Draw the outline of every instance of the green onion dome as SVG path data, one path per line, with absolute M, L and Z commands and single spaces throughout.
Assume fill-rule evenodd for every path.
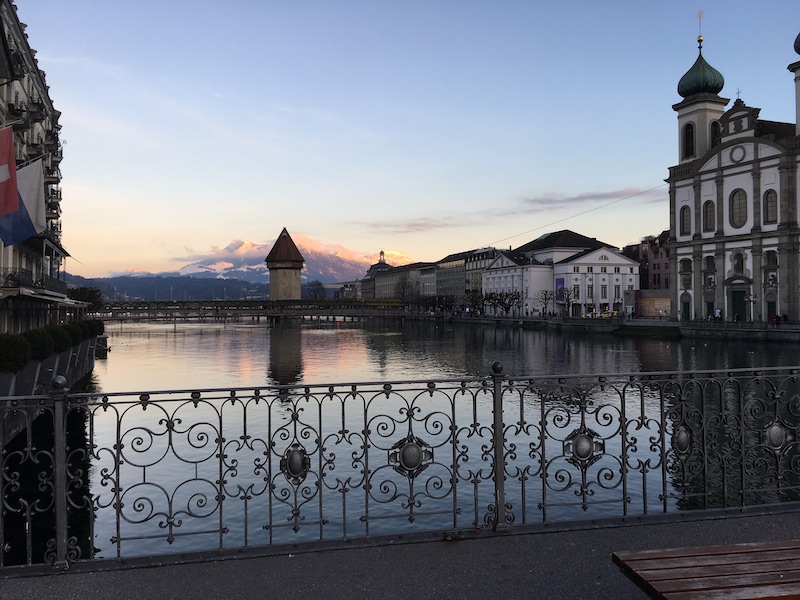
M 678 84 L 678 92 L 681 97 L 686 98 L 700 94 L 717 94 L 724 88 L 724 79 L 720 72 L 710 66 L 702 56 L 702 43 L 703 39 L 700 35 L 698 39 L 699 55 L 693 66 L 683 75 Z

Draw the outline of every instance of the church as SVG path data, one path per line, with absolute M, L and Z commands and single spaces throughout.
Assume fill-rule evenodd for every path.
M 678 118 L 679 163 L 669 169 L 670 231 L 670 281 L 675 282 L 673 288 L 672 317 L 681 320 L 697 320 L 717 317 L 729 321 L 772 321 L 777 317 L 800 321 L 800 186 L 798 180 L 800 161 L 800 57 L 787 67 L 794 77 L 796 111 L 794 124 L 761 119 L 759 108 L 748 106 L 740 97 L 726 110 L 729 99 L 718 96 L 724 85 L 724 77 L 705 60 L 700 35 L 697 61 L 678 82 L 678 94 L 684 99 L 673 106 Z M 794 53 L 800 54 L 799 34 L 794 43 Z

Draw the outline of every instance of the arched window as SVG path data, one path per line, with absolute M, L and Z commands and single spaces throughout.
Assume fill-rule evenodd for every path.
M 713 201 L 706 201 L 703 206 L 703 231 L 715 231 L 715 207 Z
M 730 223 L 734 228 L 740 228 L 744 226 L 747 221 L 747 196 L 743 189 L 735 189 L 730 196 L 730 213 L 729 217 Z
M 695 129 L 693 123 L 688 123 L 683 127 L 682 134 L 682 159 L 694 157 L 695 153 Z
M 692 260 L 687 258 L 688 259 L 682 259 L 679 264 L 679 269 L 680 273 L 692 273 Z
M 778 257 L 777 252 L 773 251 L 769 251 L 765 253 L 765 262 L 768 267 L 778 267 Z
M 721 127 L 719 121 L 713 121 L 711 125 L 711 143 L 712 147 L 718 146 L 721 142 Z
M 707 256 L 704 260 L 705 265 L 703 270 L 713 272 L 715 271 L 715 257 L 713 256 Z
M 680 211 L 680 229 L 679 231 L 681 235 L 687 235 L 691 233 L 691 212 L 689 206 L 683 206 Z
M 778 222 L 778 201 L 777 194 L 775 190 L 770 189 L 765 192 L 763 202 L 763 222 L 766 224 L 773 224 Z
M 734 274 L 739 275 L 744 275 L 744 259 L 742 254 L 738 253 L 733 256 L 733 270 Z

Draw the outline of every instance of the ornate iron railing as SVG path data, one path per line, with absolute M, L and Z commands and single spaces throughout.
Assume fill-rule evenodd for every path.
M 81 559 L 126 557 L 369 538 L 382 535 L 513 528 L 525 524 L 612 518 L 687 510 L 783 503 L 800 499 L 800 368 L 719 372 L 547 377 L 505 377 L 496 362 L 491 376 L 450 380 L 265 387 L 258 389 L 183 390 L 129 394 L 55 394 L 50 397 L 0 399 L 3 431 L 22 431 L 12 439 L 3 433 L 0 457 L 0 568 L 44 562 L 60 566 Z M 502 465 L 504 477 L 496 477 L 496 465 Z

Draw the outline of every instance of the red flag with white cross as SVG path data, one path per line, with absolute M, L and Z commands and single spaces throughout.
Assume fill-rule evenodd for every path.
M 16 173 L 16 165 L 14 147 L 13 131 L 11 127 L 0 129 L 0 216 L 16 213 L 19 209 L 19 200 Z

